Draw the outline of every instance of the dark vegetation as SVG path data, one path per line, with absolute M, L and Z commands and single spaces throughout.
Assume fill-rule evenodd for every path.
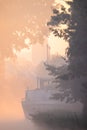
M 58 112 L 53 113 L 51 112 L 38 113 L 38 114 L 33 116 L 32 120 L 36 123 L 41 124 L 39 125 L 44 125 L 44 124 L 52 128 L 54 128 L 54 127 L 58 129 L 58 128 L 62 129 L 60 128 L 64 129 L 73 130 L 86 130 L 87 128 L 87 119 L 86 121 L 87 117 L 86 119 L 83 119 L 82 115 L 78 115 L 75 113 L 58 111 Z
M 67 2 L 68 5 L 70 5 L 70 7 L 68 10 L 70 13 L 67 12 L 65 7 L 62 5 L 58 8 L 55 7 L 53 10 L 53 15 L 50 20 L 47 24 L 48 25 L 50 30 L 52 31 L 55 36 L 60 37 L 69 42 L 69 46 L 66 51 L 68 65 L 67 66 L 66 71 L 61 71 L 64 73 L 59 73 L 60 69 L 62 70 L 64 69 L 63 65 L 61 68 L 57 68 L 54 66 L 47 64 L 46 67 L 51 73 L 51 75 L 54 75 L 56 81 L 58 80 L 59 83 L 59 78 L 63 80 L 73 80 L 74 83 L 76 81 L 73 79 L 77 79 L 78 83 L 73 86 L 73 89 L 70 85 L 68 89 L 69 94 L 71 91 L 72 96 L 71 100 L 73 99 L 78 100 L 84 104 L 83 114 L 84 112 L 85 114 L 83 115 L 87 115 L 87 94 L 87 36 L 86 38 L 87 30 L 87 1 L 85 0 L 84 1 L 78 0 L 73 0 L 73 2 Z M 58 25 L 67 25 L 67 28 L 62 29 L 58 27 L 60 26 Z M 63 88 L 61 84 L 62 84 L 63 81 L 60 80 L 60 86 Z M 65 86 L 63 90 L 67 91 L 67 89 Z M 75 95 L 76 90 L 78 90 L 76 96 Z M 61 12 L 59 11 L 60 9 L 61 11 Z M 79 83 L 80 81 L 80 85 Z M 79 93 L 80 91 L 80 95 Z
M 50 20 L 47 24 L 50 30 L 54 35 L 54 36 L 63 38 L 64 40 L 68 41 L 69 45 L 69 46 L 66 50 L 67 59 L 68 60 L 64 59 L 67 63 L 67 67 L 61 66 L 63 67 L 56 67 L 52 65 L 48 64 L 45 64 L 46 68 L 50 73 L 48 73 L 54 76 L 54 81 L 60 83 L 58 86 L 63 93 L 60 94 L 58 93 L 54 95 L 53 94 L 54 99 L 58 97 L 58 100 L 62 99 L 61 101 L 65 99 L 67 96 L 67 102 L 73 102 L 80 101 L 83 105 L 83 113 L 81 118 L 79 119 L 78 120 L 77 116 L 65 119 L 65 117 L 61 117 L 60 119 L 56 119 L 56 117 L 55 116 L 55 121 L 62 120 L 67 125 L 66 121 L 67 122 L 68 120 L 68 124 L 72 119 L 76 125 L 77 123 L 79 127 L 86 127 L 87 129 L 87 35 L 87 0 L 81 1 L 83 0 L 74 0 L 71 2 L 67 2 L 68 5 L 70 5 L 70 8 L 68 9 L 69 13 L 67 12 L 65 7 L 62 5 L 58 6 L 56 9 L 56 6 L 53 10 L 53 15 Z M 58 27 L 61 25 L 67 25 L 67 28 L 63 28 L 65 29 Z M 71 84 L 67 84 L 70 80 Z M 61 11 L 61 12 L 59 11 L 60 9 Z

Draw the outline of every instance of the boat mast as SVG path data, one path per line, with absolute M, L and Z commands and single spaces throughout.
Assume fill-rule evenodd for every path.
M 46 55 L 47 63 L 48 63 L 50 56 L 50 47 L 47 42 L 46 49 Z

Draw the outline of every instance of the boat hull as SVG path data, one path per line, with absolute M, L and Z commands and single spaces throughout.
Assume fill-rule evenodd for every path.
M 33 103 L 25 101 L 22 101 L 22 105 L 25 116 L 27 119 L 32 119 L 32 118 L 37 116 L 38 115 L 46 114 L 47 116 L 47 113 L 51 115 L 49 116 L 53 115 L 51 116 L 58 114 L 56 115 L 63 116 L 61 115 L 65 116 L 70 115 L 75 115 L 73 114 L 79 115 L 79 113 L 75 108 L 74 110 L 75 106 L 74 105 L 72 110 L 72 105 L 68 104 L 64 105 L 65 104 L 54 103 L 56 102 L 52 103 L 48 103 L 50 104 L 44 103 L 42 103 L 42 104 L 38 102 L 39 103 Z

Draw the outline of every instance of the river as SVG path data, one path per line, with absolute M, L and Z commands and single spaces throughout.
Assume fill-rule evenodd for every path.
M 53 127 L 47 126 L 46 124 L 43 124 L 41 125 L 41 124 L 38 124 L 32 121 L 26 120 L 24 119 L 24 120 L 16 120 L 16 121 L 0 121 L 0 130 L 58 130 L 57 128 L 52 128 Z M 61 130 L 59 129 L 59 130 Z

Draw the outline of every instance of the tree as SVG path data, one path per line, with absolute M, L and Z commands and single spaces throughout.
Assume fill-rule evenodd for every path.
M 78 76 L 83 76 L 87 75 L 86 59 L 87 57 L 86 53 L 87 53 L 86 49 L 87 47 L 86 40 L 87 42 L 86 34 L 87 28 L 86 24 L 87 20 L 86 16 L 87 12 L 86 5 L 87 7 L 87 3 L 86 0 L 83 2 L 79 0 L 75 0 L 72 2 L 67 2 L 71 7 L 71 14 L 67 12 L 63 5 L 60 5 L 61 12 L 59 12 L 59 9 L 53 9 L 53 11 L 54 15 L 51 18 L 50 22 L 48 22 L 48 26 L 50 26 L 50 30 L 52 30 L 55 36 L 63 37 L 65 40 L 69 41 L 69 47 L 66 52 L 69 59 L 70 64 L 70 70 L 72 70 L 73 75 Z M 61 30 L 61 26 L 63 26 L 65 25 L 68 27 L 66 28 L 62 28 Z
M 11 57 L 11 58 L 15 56 L 14 50 L 15 51 L 19 51 L 24 48 L 28 48 L 29 47 L 28 43 L 25 42 L 26 39 L 30 40 L 29 43 L 34 43 L 32 44 L 39 42 L 37 43 L 43 42 L 44 38 L 44 34 L 45 34 L 47 35 L 48 31 L 48 27 L 47 29 L 46 24 L 50 11 L 49 9 L 52 3 L 52 0 L 51 1 L 47 0 L 46 2 L 44 1 L 33 0 L 33 1 L 22 0 L 22 3 L 20 0 L 10 1 L 11 2 L 1 0 L 0 3 L 1 1 L 0 24 L 0 59 L 0 64 L 5 59 Z M 48 9 L 47 7 L 48 4 Z
M 42 0 L 41 1 L 35 0 L 30 1 L 26 0 L 17 0 L 13 1 L 5 0 L 7 1 L 0 0 L 0 38 L 0 88 L 1 92 L 0 95 L 2 94 L 4 94 L 0 97 L 5 98 L 4 93 L 6 90 L 7 86 L 5 78 L 5 60 L 9 59 L 16 58 L 16 54 L 15 52 L 19 51 L 19 52 L 24 48 L 29 48 L 28 42 L 26 42 L 26 39 L 30 40 L 29 43 L 29 44 L 33 43 L 32 44 L 41 42 L 42 43 L 44 39 L 44 34 L 46 37 L 48 33 L 48 29 L 46 25 L 47 20 L 50 13 L 50 8 L 52 1 L 52 0 L 49 1 L 49 0 L 44 1 Z M 2 100 L 1 98 L 0 99 Z
M 86 36 L 87 32 L 87 24 L 86 26 L 87 20 L 87 2 L 86 0 L 82 1 L 78 0 L 73 0 L 73 2 L 67 2 L 68 5 L 70 5 L 70 7 L 68 10 L 68 12 L 64 6 L 65 5 L 58 4 L 57 6 L 58 8 L 53 9 L 53 16 L 51 16 L 51 19 L 49 23 L 48 21 L 48 26 L 55 36 L 61 37 L 68 41 L 69 43 L 69 47 L 66 51 L 66 53 L 68 57 L 68 73 L 65 75 L 68 76 L 70 79 L 71 77 L 74 83 L 76 78 L 77 80 L 77 86 L 75 83 L 74 87 L 75 88 L 70 90 L 73 90 L 73 94 L 72 92 L 74 99 L 75 97 L 79 97 L 75 99 L 82 101 L 81 102 L 84 104 L 83 113 L 87 116 L 87 81 L 87 40 Z M 84 91 L 83 94 L 81 94 L 78 96 L 78 93 L 76 96 L 74 95 L 75 91 L 78 87 L 78 91 Z M 61 28 L 61 27 L 65 26 L 65 28 Z M 57 77 L 57 74 L 56 75 Z

